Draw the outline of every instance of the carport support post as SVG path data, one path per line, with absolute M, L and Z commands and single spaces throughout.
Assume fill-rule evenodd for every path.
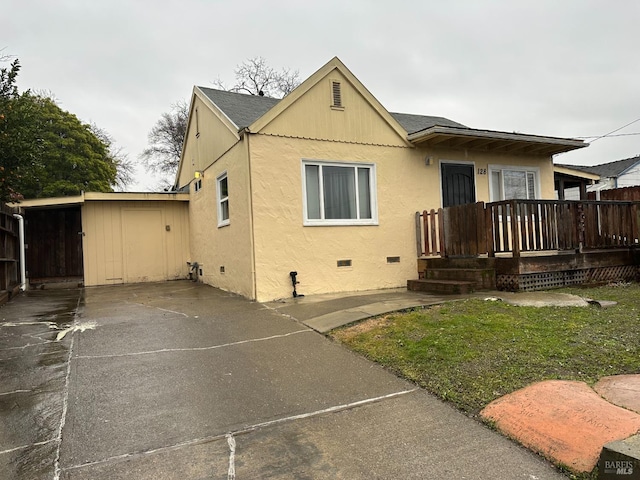
M 25 251 L 24 219 L 22 215 L 18 214 L 13 215 L 18 221 L 19 230 L 20 256 L 20 265 L 21 283 L 20 287 L 21 291 L 26 291 L 27 287 L 26 278 Z

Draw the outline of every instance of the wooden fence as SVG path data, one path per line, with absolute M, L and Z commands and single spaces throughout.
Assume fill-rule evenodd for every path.
M 620 247 L 630 247 L 638 244 L 638 202 L 531 200 L 510 200 L 485 204 L 483 202 L 415 213 L 418 256 L 470 256 L 503 254 L 508 253 L 517 258 L 523 252 L 563 251 Z
M 604 190 L 600 190 L 600 201 L 624 201 L 629 202 L 636 201 L 640 201 L 640 186 L 630 186 Z M 587 200 L 596 200 L 596 192 L 587 192 Z
M 19 283 L 18 277 L 19 265 L 19 244 L 18 221 L 12 215 L 17 211 L 5 205 L 0 203 L 0 292 L 5 292 L 11 289 Z

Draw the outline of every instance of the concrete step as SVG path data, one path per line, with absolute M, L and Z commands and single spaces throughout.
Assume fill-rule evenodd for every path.
M 463 294 L 472 293 L 476 287 L 476 283 L 472 281 L 454 280 L 439 280 L 419 279 L 417 280 L 408 280 L 407 285 L 407 289 L 411 291 L 420 291 L 429 293 L 448 294 Z
M 598 467 L 598 478 L 604 480 L 625 478 L 630 480 L 640 478 L 640 435 L 635 435 L 624 440 L 614 441 L 607 444 L 603 447 L 599 460 Z
M 475 282 L 479 289 L 484 289 L 491 290 L 496 288 L 496 279 L 495 270 L 490 268 L 486 269 L 452 268 L 427 268 L 425 271 L 425 279 L 430 280 L 458 280 Z

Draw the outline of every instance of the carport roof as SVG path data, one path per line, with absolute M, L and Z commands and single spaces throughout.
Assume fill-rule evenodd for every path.
M 14 207 L 29 208 L 60 207 L 81 205 L 88 201 L 176 201 L 189 202 L 189 193 L 139 193 L 117 192 L 110 193 L 92 192 L 82 192 L 79 196 L 59 197 L 32 199 L 24 200 L 19 203 L 14 203 L 10 205 Z

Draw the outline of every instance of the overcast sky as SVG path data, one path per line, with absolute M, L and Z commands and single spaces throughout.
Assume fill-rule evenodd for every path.
M 442 116 L 475 128 L 574 138 L 604 135 L 640 118 L 640 2 L 636 0 L 467 0 L 463 1 L 353 0 L 296 1 L 218 0 L 106 0 L 3 0 L 0 27 L 0 49 L 19 58 L 23 68 L 18 79 L 19 88 L 51 91 L 64 109 L 106 130 L 134 161 L 147 145 L 147 134 L 158 119 L 177 100 L 190 98 L 193 85 L 210 86 L 218 78 L 232 85 L 234 68 L 248 58 L 262 56 L 275 68 L 298 69 L 303 80 L 336 55 L 389 111 Z M 554 157 L 557 163 L 591 165 L 640 155 L 640 135 L 627 135 L 640 132 L 640 120 L 608 137 L 596 141 L 587 148 Z M 150 190 L 158 181 L 140 168 L 131 191 Z

